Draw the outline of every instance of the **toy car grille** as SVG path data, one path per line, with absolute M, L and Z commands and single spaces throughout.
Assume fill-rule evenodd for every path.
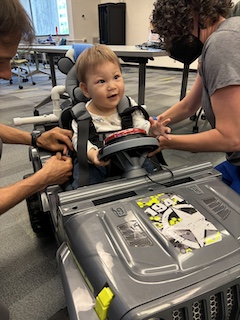
M 201 300 L 197 300 L 187 304 L 187 306 L 172 310 L 170 315 L 167 311 L 168 315 L 164 314 L 164 316 L 161 314 L 160 318 L 156 317 L 147 320 L 150 320 L 187 320 L 221 320 L 219 319 L 233 320 L 238 319 L 240 307 L 240 295 L 239 286 L 235 285 L 227 288 L 221 292 L 214 294 L 209 295 L 206 299 L 205 297 Z
M 214 294 L 209 297 L 209 301 L 204 300 L 196 301 L 192 304 L 192 308 L 187 312 L 191 314 L 190 319 L 197 320 L 203 320 L 207 319 L 212 320 L 216 320 L 221 319 L 224 313 L 223 306 L 223 293 L 217 293 L 219 294 Z M 236 287 L 229 287 L 226 291 L 226 296 L 224 297 L 226 302 L 226 320 L 236 319 L 233 315 L 234 311 L 234 307 L 236 306 L 237 302 L 237 296 Z M 172 316 L 172 320 L 185 320 L 189 319 L 186 313 L 184 309 L 178 309 L 173 311 Z M 208 309 L 208 317 L 206 317 L 206 311 L 204 311 Z

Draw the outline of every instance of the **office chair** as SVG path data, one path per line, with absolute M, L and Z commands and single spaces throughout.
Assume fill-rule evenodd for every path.
M 193 128 L 192 132 L 194 133 L 198 133 L 199 131 L 199 121 L 200 119 L 205 121 L 204 126 L 203 125 L 202 130 L 205 129 L 205 125 L 206 126 L 208 122 L 205 115 L 203 108 L 201 107 L 198 111 L 197 113 L 190 117 L 190 120 L 194 121 L 195 123 L 193 127 Z
M 23 89 L 23 87 L 21 84 L 21 80 L 22 78 L 22 82 L 28 82 L 28 80 L 27 76 L 32 73 L 30 69 L 28 60 L 24 58 L 20 58 L 17 54 L 12 60 L 11 58 L 11 69 L 17 70 L 18 72 L 16 73 L 12 71 L 12 74 L 18 76 L 18 83 L 19 89 Z M 36 84 L 33 80 L 32 75 L 30 75 L 33 86 L 34 85 Z M 10 84 L 14 83 L 13 82 L 12 77 L 10 80 Z M 25 68 L 23 67 L 27 67 L 27 69 Z M 25 75 L 22 74 L 24 73 Z

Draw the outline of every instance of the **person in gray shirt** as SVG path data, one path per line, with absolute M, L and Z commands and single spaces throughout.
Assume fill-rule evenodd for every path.
M 155 31 L 164 39 L 166 48 L 171 57 L 189 65 L 201 55 L 198 74 L 190 91 L 183 99 L 161 114 L 162 119 L 171 118 L 170 124 L 179 122 L 195 114 L 201 106 L 211 126 L 210 130 L 196 134 L 182 135 L 170 134 L 168 140 L 163 137 L 159 137 L 160 149 L 174 149 L 195 152 L 226 152 L 227 160 L 216 167 L 222 174 L 223 181 L 240 194 L 240 92 L 240 17 L 227 18 L 233 3 L 229 0 L 156 0 L 152 15 L 152 23 Z M 156 121 L 151 119 L 152 126 L 156 126 Z

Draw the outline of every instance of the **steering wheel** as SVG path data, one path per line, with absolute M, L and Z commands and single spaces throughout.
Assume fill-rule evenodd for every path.
M 159 143 L 157 139 L 152 137 L 147 136 L 146 131 L 142 129 L 134 128 L 122 130 L 112 134 L 107 137 L 104 142 L 104 146 L 99 152 L 98 158 L 105 161 L 111 159 L 119 167 L 124 171 L 123 177 L 132 177 L 141 176 L 146 174 L 146 170 L 141 167 L 146 158 L 148 153 L 154 151 L 159 147 Z

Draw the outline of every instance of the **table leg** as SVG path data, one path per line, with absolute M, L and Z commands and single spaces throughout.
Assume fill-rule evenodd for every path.
M 182 84 L 181 89 L 180 100 L 181 100 L 185 97 L 187 89 L 187 85 L 189 72 L 189 66 L 188 64 L 184 64 L 184 67 L 182 77 Z
M 146 65 L 148 61 L 148 58 L 139 57 L 124 57 L 118 56 L 125 62 L 131 62 L 138 63 L 139 67 L 139 71 L 138 88 L 138 104 L 141 105 L 145 103 L 145 91 L 146 73 Z
M 54 54 L 48 53 L 49 61 L 51 75 L 52 87 L 56 86 L 56 76 L 55 71 L 54 58 Z

